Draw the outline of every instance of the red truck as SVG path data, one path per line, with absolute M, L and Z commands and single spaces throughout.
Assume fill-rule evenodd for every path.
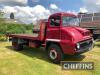
M 55 13 L 50 16 L 48 20 L 41 20 L 39 23 L 39 25 L 35 25 L 33 30 L 33 34 L 29 35 L 31 34 L 9 34 L 8 37 L 12 38 L 12 44 L 13 48 L 19 51 L 22 50 L 24 45 L 28 46 L 29 47 L 35 48 L 44 47 L 47 52 L 48 56 L 51 61 L 55 63 L 59 63 L 64 57 L 65 54 L 70 55 L 78 55 L 82 53 L 86 52 L 92 49 L 93 45 L 93 40 L 91 36 L 90 35 L 90 31 L 79 27 L 79 21 L 78 16 L 75 15 L 70 13 Z

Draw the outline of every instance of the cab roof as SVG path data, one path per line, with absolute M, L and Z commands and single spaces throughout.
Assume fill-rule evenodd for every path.
M 76 17 L 78 16 L 72 13 L 60 12 L 58 13 L 52 14 L 51 16 L 57 15 L 60 16 L 72 16 Z

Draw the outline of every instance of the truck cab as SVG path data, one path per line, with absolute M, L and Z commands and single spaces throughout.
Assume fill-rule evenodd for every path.
M 46 33 L 46 43 L 47 47 L 51 47 L 49 48 L 50 50 L 48 51 L 52 51 L 48 53 L 51 59 L 52 59 L 56 58 L 57 54 L 56 46 L 59 46 L 59 49 L 61 49 L 61 51 L 58 50 L 58 54 L 59 52 L 58 56 L 62 56 L 61 53 L 64 54 L 72 55 L 79 54 L 86 52 L 92 49 L 93 45 L 93 40 L 91 36 L 90 35 L 90 31 L 79 27 L 79 20 L 77 16 L 72 14 L 66 13 L 58 13 L 51 15 L 48 20 L 48 23 Z M 50 45 L 52 46 L 47 46 Z M 54 58 L 53 56 L 54 54 Z M 52 47 L 54 48 L 51 48 Z
M 47 54 L 50 60 L 55 63 L 59 63 L 64 57 L 64 54 L 71 55 L 75 55 L 83 53 L 88 51 L 92 49 L 93 45 L 93 40 L 91 36 L 90 35 L 90 31 L 79 27 L 79 20 L 77 16 L 73 14 L 69 13 L 54 13 L 56 14 L 52 14 L 48 19 L 49 20 L 41 20 L 38 25 L 40 26 L 38 27 L 34 27 L 33 30 L 33 34 L 29 35 L 21 34 L 13 34 L 7 35 L 13 39 L 12 41 L 12 45 L 15 49 L 19 50 L 23 50 L 19 48 L 22 48 L 23 46 L 24 45 L 28 45 L 26 46 L 38 48 L 42 46 L 43 47 L 44 47 L 47 52 Z

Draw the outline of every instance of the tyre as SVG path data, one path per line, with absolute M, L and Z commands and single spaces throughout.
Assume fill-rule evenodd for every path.
M 19 51 L 23 50 L 23 45 L 21 44 L 15 43 L 17 42 L 12 42 L 12 46 L 14 50 Z
M 59 46 L 55 44 L 51 44 L 48 48 L 48 56 L 49 58 L 52 62 L 57 64 L 61 62 L 60 61 L 64 60 L 63 59 L 63 54 L 60 47 Z

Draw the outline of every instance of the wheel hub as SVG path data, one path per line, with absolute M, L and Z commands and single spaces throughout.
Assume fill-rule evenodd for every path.
M 50 50 L 50 58 L 54 60 L 55 59 L 57 58 L 57 52 L 54 50 Z

